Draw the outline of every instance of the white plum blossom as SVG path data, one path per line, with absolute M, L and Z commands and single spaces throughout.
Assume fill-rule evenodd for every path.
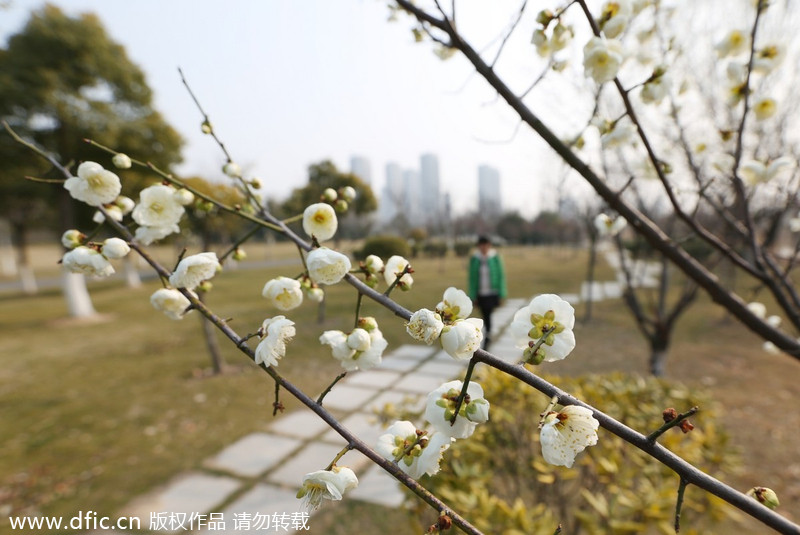
M 750 160 L 743 163 L 739 168 L 739 172 L 746 183 L 751 186 L 770 181 L 783 173 L 783 171 L 791 168 L 793 163 L 792 159 L 788 157 L 779 157 L 767 164 L 757 160 Z
M 471 358 L 474 352 L 479 349 L 483 338 L 482 327 L 483 329 L 483 320 L 478 318 L 468 318 L 463 320 L 459 320 L 450 325 L 446 325 L 442 330 L 440 338 L 441 344 L 444 350 L 452 357 L 458 360 L 467 360 Z
M 181 228 L 176 224 L 171 225 L 161 226 L 139 226 L 136 230 L 134 236 L 136 241 L 144 245 L 149 245 L 166 237 L 174 233 L 179 233 Z
M 661 102 L 668 93 L 670 85 L 670 77 L 664 72 L 663 67 L 656 70 L 657 77 L 654 75 L 653 79 L 645 83 L 640 93 L 641 102 L 657 104 Z
M 123 213 L 121 209 L 116 205 L 110 205 L 105 208 L 106 212 L 113 221 L 121 222 L 123 219 Z M 100 224 L 106 221 L 106 216 L 98 209 L 93 215 L 92 219 L 94 223 Z
M 425 418 L 433 427 L 436 431 L 457 439 L 466 438 L 472 435 L 477 424 L 488 421 L 489 404 L 484 398 L 483 388 L 477 383 L 471 381 L 468 385 L 466 395 L 460 408 L 458 416 L 451 426 L 451 420 L 453 416 L 457 399 L 463 387 L 463 381 L 455 380 L 444 384 L 428 394 L 426 403 Z
M 262 338 L 255 351 L 255 363 L 267 366 L 277 366 L 280 359 L 285 355 L 286 349 L 286 345 L 296 335 L 295 323 L 281 315 L 264 320 L 261 327 L 260 332 Z
M 767 310 L 765 304 L 758 302 L 752 302 L 747 304 L 747 308 L 756 316 L 761 319 L 765 319 Z
M 103 243 L 101 250 L 102 255 L 109 259 L 117 259 L 125 257 L 130 251 L 130 247 L 127 242 L 119 238 L 113 237 L 105 240 Z
M 282 276 L 269 280 L 262 289 L 262 296 L 270 300 L 273 305 L 280 310 L 287 311 L 296 308 L 302 304 L 303 298 L 303 292 L 301 288 L 301 283 L 297 280 Z
M 150 300 L 153 307 L 161 311 L 170 318 L 176 320 L 182 319 L 187 309 L 191 304 L 190 300 L 177 289 L 167 288 L 161 288 L 152 294 Z
M 156 184 L 143 189 L 139 196 L 139 202 L 132 211 L 132 216 L 135 222 L 141 226 L 168 228 L 175 228 L 185 212 L 184 207 L 175 198 L 175 188 L 161 184 Z
M 383 352 L 388 345 L 380 330 L 375 327 L 369 331 L 360 327 L 354 329 L 351 333 L 347 334 L 341 331 L 332 330 L 324 332 L 320 337 L 320 343 L 331 347 L 333 357 L 340 361 L 343 368 L 347 371 L 351 371 L 359 369 L 366 370 L 374 367 L 381 363 Z
M 195 289 L 200 283 L 213 277 L 221 267 L 215 252 L 205 252 L 186 257 L 181 260 L 172 274 L 169 278 L 170 285 L 177 288 Z
M 632 6 L 629 0 L 609 0 L 603 4 L 600 15 L 598 18 L 600 28 L 604 35 L 609 38 L 614 38 L 621 34 L 627 25 L 632 14 Z
M 95 249 L 85 246 L 78 246 L 64 254 L 62 260 L 62 264 L 71 272 L 100 277 L 109 276 L 115 272 L 113 267 L 105 256 Z
M 135 202 L 130 198 L 121 194 L 114 202 L 115 205 L 119 207 L 123 215 L 131 213 L 135 206 Z
M 112 203 L 121 192 L 121 183 L 119 177 L 111 171 L 105 170 L 99 163 L 88 161 L 81 164 L 77 170 L 77 176 L 70 177 L 64 183 L 64 187 L 74 199 L 84 202 L 91 206 L 99 206 Z
M 423 308 L 412 314 L 406 326 L 407 333 L 415 339 L 430 345 L 439 338 L 444 327 L 441 317 L 435 312 Z
M 608 149 L 621 146 L 632 142 L 633 138 L 637 132 L 636 126 L 627 121 L 623 122 L 618 122 L 612 126 L 612 128 L 607 131 L 602 133 L 601 138 L 601 144 L 604 149 Z
M 606 39 L 599 37 L 592 37 L 584 48 L 584 61 L 583 63 L 586 75 L 591 77 L 599 84 L 613 80 L 622 64 L 624 58 L 623 49 L 621 43 L 614 39 Z
M 176 202 L 182 206 L 188 206 L 194 201 L 195 197 L 192 192 L 185 188 L 181 188 L 176 191 L 173 195 Z
M 308 206 L 304 211 L 302 223 L 303 228 L 307 235 L 316 237 L 319 242 L 331 239 L 336 233 L 338 226 L 338 220 L 334 209 L 330 204 L 324 203 L 317 203 Z
M 355 474 L 350 468 L 333 466 L 330 470 L 321 470 L 309 473 L 304 476 L 302 486 L 296 495 L 297 499 L 303 499 L 303 504 L 310 513 L 321 506 L 323 500 L 339 501 L 348 490 L 355 488 L 358 484 L 358 480 Z
M 573 331 L 575 319 L 573 307 L 566 301 L 554 294 L 543 294 L 534 298 L 527 307 L 524 307 L 517 312 L 509 328 L 517 348 L 525 348 L 525 360 L 529 360 L 537 364 L 543 361 L 550 362 L 565 358 L 575 348 L 575 339 Z M 531 348 L 543 337 L 543 341 L 534 353 Z
M 800 212 L 796 217 L 792 218 L 790 218 L 788 222 L 790 231 L 793 232 L 800 232 Z
M 81 245 L 86 238 L 86 235 L 76 229 L 71 229 L 64 232 L 62 236 L 61 241 L 62 245 L 67 249 L 73 249 L 78 246 Z
M 756 50 L 753 60 L 753 71 L 758 73 L 767 74 L 771 72 L 781 64 L 786 55 L 784 47 L 776 44 L 771 44 Z
M 603 237 L 611 237 L 615 236 L 625 228 L 627 224 L 626 220 L 620 216 L 613 218 L 602 212 L 595 217 L 594 222 L 595 227 L 599 235 Z
M 129 169 L 132 164 L 130 157 L 126 154 L 122 153 L 116 153 L 112 158 L 112 162 L 114 166 L 120 169 Z
M 775 115 L 777 111 L 777 105 L 774 99 L 769 97 L 765 97 L 757 100 L 753 104 L 753 112 L 758 121 L 765 120 Z
M 593 416 L 592 411 L 583 407 L 571 405 L 565 407 L 559 412 L 552 411 L 545 416 L 540 426 L 540 440 L 543 456 L 546 462 L 558 466 L 572 467 L 576 455 L 589 446 L 594 446 L 598 442 L 597 430 L 600 424 Z
M 397 278 L 410 264 L 403 256 L 395 255 L 388 259 L 384 267 L 384 277 L 387 285 L 391 286 Z M 396 286 L 402 290 L 409 290 L 413 283 L 413 278 L 410 273 L 405 273 L 400 279 Z
M 320 247 L 308 253 L 306 260 L 306 264 L 309 276 L 315 283 L 331 285 L 339 282 L 351 270 L 351 263 L 348 257 L 343 254 L 324 247 Z
M 415 425 L 408 421 L 395 421 L 378 440 L 374 451 L 389 460 L 396 461 L 399 468 L 412 478 L 419 479 L 423 474 L 434 475 L 439 472 L 439 465 L 442 454 L 450 445 L 454 439 L 441 433 L 435 433 L 429 437 L 423 432 L 417 430 Z
M 735 55 L 746 50 L 749 45 L 749 36 L 745 31 L 736 29 L 730 31 L 715 47 L 717 54 L 721 57 L 725 57 L 731 55 Z
M 452 323 L 458 320 L 467 318 L 471 315 L 473 308 L 472 300 L 467 295 L 464 291 L 454 287 L 450 287 L 444 292 L 442 301 L 436 307 L 436 311 L 440 316 L 443 322 L 448 323 Z

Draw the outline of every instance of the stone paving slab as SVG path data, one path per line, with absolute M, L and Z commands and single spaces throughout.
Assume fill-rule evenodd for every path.
M 377 370 L 360 371 L 348 375 L 343 382 L 350 385 L 357 385 L 370 388 L 379 389 L 385 388 L 390 386 L 401 377 L 401 373 L 393 371 L 375 369 Z
M 392 357 L 395 358 L 413 359 L 420 360 L 429 357 L 434 351 L 434 346 L 405 344 L 398 347 L 392 353 Z
M 438 377 L 444 380 L 452 379 L 464 373 L 465 368 L 452 359 L 451 362 L 434 360 L 427 362 L 414 371 L 414 374 L 419 374 L 423 376 Z
M 381 505 L 392 508 L 397 508 L 403 504 L 405 497 L 405 493 L 401 488 L 399 483 L 391 476 L 378 466 L 373 465 L 364 472 L 359 478 L 359 485 L 348 493 L 348 499 L 353 499 Z
M 378 420 L 377 416 L 374 414 L 358 412 L 351 415 L 346 418 L 341 422 L 344 426 L 367 444 L 374 447 L 377 442 L 377 438 L 382 434 L 385 428 Z M 335 430 L 331 429 L 322 436 L 322 440 L 337 444 L 342 448 L 345 444 L 344 440 Z
M 329 428 L 327 424 L 313 412 L 301 409 L 292 412 L 285 415 L 280 418 L 269 427 L 270 431 L 286 435 L 297 438 L 308 439 L 317 435 Z
M 142 528 L 150 526 L 151 513 L 184 514 L 188 516 L 194 513 L 205 513 L 222 502 L 233 492 L 240 487 L 242 481 L 232 478 L 195 472 L 178 476 L 163 487 L 136 499 L 123 509 L 119 516 L 134 516 L 140 518 Z
M 273 467 L 278 462 L 300 446 L 302 442 L 297 439 L 284 437 L 270 433 L 253 433 L 241 439 L 223 450 L 205 463 L 207 467 L 229 471 L 236 474 L 248 477 L 254 477 Z
M 385 404 L 391 404 L 397 407 L 401 406 L 413 412 L 420 412 L 424 409 L 425 397 L 419 394 L 415 394 L 406 392 L 386 391 L 381 394 L 367 404 L 363 410 L 369 413 L 382 410 Z
M 238 535 L 260 533 L 293 533 L 299 531 L 304 534 L 311 531 L 295 529 L 303 525 L 304 517 L 308 518 L 302 506 L 302 501 L 296 498 L 296 490 L 281 488 L 273 485 L 259 484 L 223 510 L 222 515 L 225 525 L 225 530 L 208 530 L 199 532 L 205 534 L 234 534 Z M 306 520 L 306 525 L 310 526 L 312 521 Z M 293 515 L 295 520 L 293 527 L 292 519 Z
M 394 356 L 390 356 L 389 358 L 384 358 L 378 369 L 383 370 L 393 370 L 401 372 L 407 372 L 415 367 L 420 363 L 416 360 L 399 358 L 394 358 Z
M 323 400 L 323 406 L 327 409 L 334 409 L 348 411 L 357 409 L 365 405 L 368 400 L 376 395 L 376 391 L 371 389 L 351 386 L 347 384 L 342 385 L 336 384 Z
M 394 385 L 394 389 L 398 390 L 402 390 L 425 395 L 435 389 L 443 383 L 441 377 L 435 377 L 427 376 L 414 372 L 407 375 L 401 379 Z
M 343 445 L 324 443 L 311 443 L 304 448 L 274 471 L 267 476 L 267 481 L 284 485 L 295 490 L 301 487 L 303 478 L 306 474 L 319 470 L 324 470 L 341 450 Z M 355 468 L 364 464 L 368 459 L 356 451 L 351 451 L 344 455 L 337 465 Z

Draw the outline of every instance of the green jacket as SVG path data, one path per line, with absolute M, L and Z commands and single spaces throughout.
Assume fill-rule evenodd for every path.
M 507 297 L 507 290 L 505 274 L 502 260 L 496 252 L 490 251 L 488 258 L 488 264 L 491 288 L 498 294 L 499 298 L 504 299 Z M 473 300 L 477 299 L 480 281 L 480 253 L 477 253 L 470 258 L 468 274 L 469 274 L 468 295 Z

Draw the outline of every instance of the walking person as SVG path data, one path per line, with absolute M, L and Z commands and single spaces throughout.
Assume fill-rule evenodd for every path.
M 491 341 L 492 324 L 491 317 L 492 313 L 507 296 L 506 279 L 502 259 L 492 245 L 490 239 L 485 236 L 480 236 L 477 243 L 477 250 L 470 259 L 468 275 L 469 275 L 469 295 L 475 305 L 480 309 L 484 322 L 485 332 L 483 349 L 487 349 Z

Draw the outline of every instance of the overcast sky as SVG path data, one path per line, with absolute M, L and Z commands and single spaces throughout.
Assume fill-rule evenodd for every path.
M 307 165 L 328 157 L 347 171 L 351 155 L 363 155 L 371 160 L 374 187 L 379 194 L 385 179 L 384 165 L 391 160 L 405 167 L 419 167 L 419 156 L 427 151 L 439 155 L 442 187 L 451 194 L 456 211 L 468 211 L 477 205 L 477 166 L 484 163 L 500 169 L 504 204 L 530 216 L 555 197 L 541 188 L 559 167 L 532 134 L 522 127 L 512 142 L 494 143 L 512 138 L 518 121 L 478 76 L 469 77 L 470 66 L 459 57 L 443 62 L 435 56 L 430 43 L 413 43 L 410 18 L 403 16 L 396 22 L 387 22 L 389 11 L 382 0 L 281 0 L 261 1 L 235 0 L 55 0 L 71 16 L 88 10 L 98 14 L 112 37 L 125 46 L 130 57 L 145 71 L 158 108 L 187 140 L 181 174 L 219 175 L 223 157 L 211 139 L 199 133 L 201 118 L 180 82 L 176 67 L 181 66 L 230 152 L 247 172 L 264 180 L 272 196 L 281 198 L 305 182 Z M 517 0 L 493 0 L 493 9 L 477 18 L 465 11 L 461 24 L 471 27 L 487 44 L 508 22 Z M 31 11 L 44 5 L 37 0 L 11 0 L 8 8 L 0 12 L 0 37 L 4 38 L 22 28 Z M 521 29 L 511 53 L 529 54 L 537 62 L 528 31 Z M 534 77 L 533 68 L 523 76 Z

